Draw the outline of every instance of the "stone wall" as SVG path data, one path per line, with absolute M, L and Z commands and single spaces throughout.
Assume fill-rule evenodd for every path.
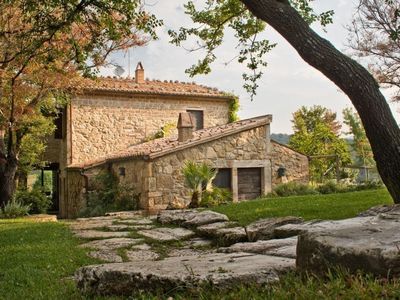
M 144 141 L 145 138 L 150 136 L 161 129 L 165 124 L 172 123 L 176 125 L 179 113 L 188 109 L 204 111 L 204 127 L 210 127 L 227 123 L 229 106 L 228 101 L 215 99 L 200 99 L 185 100 L 181 98 L 161 97 L 138 97 L 94 96 L 84 95 L 72 101 L 72 159 L 71 163 L 84 162 L 125 148 Z
M 199 163 L 204 162 L 208 163 L 214 167 L 220 168 L 233 167 L 238 164 L 244 167 L 264 166 L 265 161 L 269 162 L 267 152 L 267 145 L 268 141 L 267 136 L 266 126 L 243 132 L 190 148 L 146 162 L 147 166 L 139 165 L 138 161 L 121 162 L 114 164 L 114 168 L 126 167 L 126 179 L 128 182 L 130 177 L 134 183 L 140 176 L 142 184 L 141 192 L 142 194 L 142 208 L 163 209 L 171 202 L 189 203 L 191 196 L 190 190 L 186 187 L 184 177 L 181 170 L 186 160 L 192 160 Z M 141 169 L 143 173 L 139 173 Z
M 147 203 L 145 195 L 148 190 L 149 184 L 147 181 L 151 171 L 149 163 L 141 160 L 132 160 L 130 161 L 124 161 L 113 163 L 112 167 L 112 171 L 118 176 L 120 183 L 127 185 L 134 188 L 136 193 L 140 193 L 140 200 L 139 207 L 143 209 L 147 209 Z M 121 168 L 123 168 L 125 172 L 125 176 L 121 175 Z
M 282 183 L 282 179 L 278 177 L 278 170 L 282 165 L 286 170 L 286 178 L 288 182 L 292 181 L 302 183 L 309 183 L 309 164 L 307 156 L 298 152 L 297 152 L 286 146 L 274 141 L 271 141 L 272 147 L 272 151 L 271 155 L 272 159 L 272 184 L 275 185 Z

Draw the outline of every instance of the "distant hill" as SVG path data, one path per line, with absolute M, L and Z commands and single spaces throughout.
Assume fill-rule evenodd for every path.
M 289 140 L 291 135 L 287 134 L 277 133 L 279 134 L 272 133 L 271 135 L 271 139 L 276 141 L 277 142 L 282 144 L 287 145 L 289 144 Z

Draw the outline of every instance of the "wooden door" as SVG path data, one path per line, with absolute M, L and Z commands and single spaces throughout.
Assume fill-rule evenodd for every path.
M 238 171 L 238 196 L 239 200 L 249 200 L 257 198 L 261 196 L 261 168 L 239 168 Z

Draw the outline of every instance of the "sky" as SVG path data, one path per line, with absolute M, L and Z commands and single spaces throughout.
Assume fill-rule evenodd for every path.
M 266 57 L 268 65 L 260 82 L 256 97 L 251 102 L 250 97 L 242 87 L 243 83 L 242 74 L 246 69 L 235 61 L 225 64 L 236 56 L 235 47 L 235 41 L 232 35 L 228 34 L 225 38 L 223 45 L 217 52 L 218 59 L 212 66 L 212 73 L 204 76 L 189 77 L 184 71 L 201 57 L 201 53 L 188 51 L 181 47 L 177 47 L 169 43 L 168 29 L 177 29 L 182 26 L 188 26 L 192 24 L 190 18 L 184 14 L 184 0 L 147 0 L 147 9 L 164 21 L 164 26 L 157 31 L 160 40 L 150 42 L 145 46 L 132 49 L 128 53 L 119 53 L 113 56 L 112 60 L 123 67 L 126 71 L 122 76 L 133 76 L 137 62 L 142 61 L 145 71 L 145 76 L 150 79 L 173 80 L 192 82 L 217 88 L 224 91 L 233 93 L 239 96 L 241 106 L 239 111 L 239 115 L 241 119 L 268 114 L 273 114 L 271 129 L 273 133 L 292 133 L 292 113 L 302 106 L 321 105 L 337 112 L 339 120 L 343 119 L 340 112 L 346 107 L 353 107 L 347 96 L 342 92 L 327 78 L 302 60 L 297 53 L 283 38 L 268 26 L 263 36 L 278 44 Z M 331 9 L 335 11 L 333 24 L 329 25 L 326 33 L 317 26 L 312 26 L 316 31 L 331 42 L 338 49 L 346 52 L 347 33 L 345 26 L 350 24 L 355 5 L 353 0 L 315 0 L 314 7 L 318 13 Z M 392 111 L 399 123 L 400 117 L 397 105 L 391 104 Z M 112 75 L 112 70 L 102 70 L 103 75 Z M 388 100 L 391 91 L 382 90 Z M 194 0 L 194 4 L 202 4 L 205 0 Z M 190 48 L 194 44 L 186 43 L 185 48 Z

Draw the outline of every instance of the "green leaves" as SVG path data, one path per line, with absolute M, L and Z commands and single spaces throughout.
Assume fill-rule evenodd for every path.
M 217 171 L 207 164 L 203 163 L 198 164 L 193 161 L 186 161 L 182 169 L 182 172 L 185 178 L 187 184 L 189 188 L 196 191 L 201 189 L 209 184 L 216 175 Z
M 226 31 L 233 31 L 236 39 L 236 46 L 232 52 L 232 58 L 227 58 L 226 64 L 235 59 L 240 63 L 245 65 L 248 71 L 241 75 L 245 81 L 243 86 L 253 99 L 256 94 L 259 81 L 267 64 L 265 57 L 276 45 L 260 35 L 267 28 L 265 23 L 255 17 L 252 13 L 248 11 L 244 4 L 238 0 L 206 0 L 203 9 L 196 6 L 193 1 L 189 1 L 185 6 L 185 13 L 190 16 L 195 26 L 189 28 L 183 27 L 176 31 L 172 30 L 168 32 L 171 38 L 170 42 L 177 46 L 183 46 L 184 42 L 195 40 L 195 44 L 187 50 L 191 52 L 198 51 L 204 51 L 204 57 L 185 71 L 192 77 L 199 74 L 207 74 L 211 72 L 211 66 L 217 59 L 215 52 L 222 44 Z M 294 8 L 298 10 L 305 20 L 310 24 L 314 22 L 319 22 L 323 27 L 333 22 L 332 21 L 333 11 L 329 11 L 318 14 L 314 12 L 310 4 L 312 0 L 291 0 L 290 3 Z
M 365 131 L 359 116 L 352 108 L 347 108 L 343 110 L 344 125 L 345 123 L 349 128 L 349 132 L 346 133 L 353 135 L 353 140 L 351 143 L 351 145 L 356 154 L 356 164 L 365 166 L 366 165 L 370 166 L 375 164 L 371 147 L 366 135 Z
M 289 145 L 294 149 L 309 156 L 326 155 L 335 155 L 339 158 L 342 165 L 350 163 L 350 154 L 346 142 L 339 136 L 341 126 L 336 119 L 336 114 L 326 108 L 319 106 L 314 106 L 310 108 L 303 106 L 293 114 L 293 124 L 294 134 L 290 137 Z M 315 159 L 310 161 L 310 172 L 314 180 L 320 180 L 324 177 L 333 177 L 335 172 L 334 164 L 335 162 L 335 157 L 329 158 Z

